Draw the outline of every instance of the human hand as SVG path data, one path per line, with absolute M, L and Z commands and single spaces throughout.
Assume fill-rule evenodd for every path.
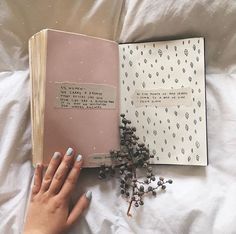
M 26 217 L 24 229 L 24 234 L 56 234 L 63 233 L 74 224 L 77 219 L 88 206 L 93 194 L 89 191 L 85 194 L 81 196 L 70 212 L 69 205 L 71 194 L 75 187 L 80 173 L 82 162 L 82 156 L 78 155 L 75 161 L 74 156 L 73 148 L 69 148 L 63 157 L 59 152 L 55 152 L 43 177 L 43 165 L 37 165 L 34 176 L 34 183 Z

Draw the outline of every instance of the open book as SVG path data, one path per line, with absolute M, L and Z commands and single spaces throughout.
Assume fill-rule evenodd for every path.
M 204 38 L 193 38 L 170 41 L 119 44 L 113 41 L 68 32 L 46 29 L 32 36 L 29 42 L 30 66 L 30 71 L 32 91 L 31 104 L 33 163 L 42 162 L 46 165 L 55 151 L 65 152 L 67 147 L 71 147 L 84 156 L 84 167 L 91 167 L 98 166 L 106 161 L 109 151 L 119 149 L 120 145 L 119 130 L 120 113 L 124 113 L 131 123 L 137 130 L 136 134 L 155 156 L 150 163 L 158 164 L 207 165 L 207 141 L 206 118 L 205 81 L 204 48 Z

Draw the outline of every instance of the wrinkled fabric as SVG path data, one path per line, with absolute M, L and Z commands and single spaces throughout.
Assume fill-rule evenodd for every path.
M 35 33 L 44 28 L 51 28 L 76 32 L 123 42 L 153 41 L 202 36 L 205 37 L 205 43 L 207 108 L 209 165 L 204 167 L 169 166 L 163 165 L 154 167 L 155 174 L 174 179 L 174 184 L 169 185 L 166 192 L 160 192 L 156 198 L 146 198 L 144 207 L 132 209 L 133 217 L 127 217 L 126 212 L 128 205 L 119 195 L 119 183 L 116 179 L 104 182 L 96 179 L 97 171 L 92 169 L 83 170 L 77 188 L 74 199 L 87 190 L 92 190 L 93 196 L 88 212 L 86 211 L 70 233 L 123 234 L 141 233 L 150 234 L 196 234 L 200 233 L 217 234 L 225 233 L 230 234 L 236 233 L 236 169 L 236 75 L 236 2 L 232 0 L 214 1 L 207 0 L 195 1 L 168 1 L 160 0 L 120 1 L 103 0 L 57 1 L 1 0 L 0 5 L 0 180 L 0 234 L 16 234 L 21 233 L 33 172 L 31 161 L 30 95 L 28 61 L 28 39 Z

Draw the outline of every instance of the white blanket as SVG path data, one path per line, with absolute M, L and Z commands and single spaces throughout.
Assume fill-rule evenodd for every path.
M 166 193 L 159 193 L 156 198 L 146 198 L 144 207 L 132 210 L 133 214 L 132 219 L 126 216 L 127 203 L 120 197 L 118 181 L 114 180 L 103 182 L 96 179 L 97 172 L 93 170 L 84 170 L 78 182 L 78 190 L 76 196 L 87 190 L 93 190 L 93 197 L 90 207 L 70 233 L 95 233 L 104 234 L 108 233 L 125 234 L 133 233 L 158 234 L 195 234 L 199 233 L 216 234 L 232 234 L 236 232 L 236 91 L 236 2 L 232 0 L 213 1 L 201 0 L 197 1 L 189 0 L 180 1 L 168 0 L 113 1 L 109 0 L 51 1 L 41 0 L 35 1 L 23 0 L 19 1 L 1 0 L 0 5 L 0 180 L 0 234 L 17 234 L 21 232 L 33 170 L 31 166 L 31 129 L 30 122 L 28 58 L 27 44 L 30 36 L 44 28 L 51 28 L 82 33 L 123 42 L 162 40 L 200 36 L 206 37 L 206 71 L 209 159 L 209 164 L 206 168 L 200 167 L 170 166 L 155 166 L 155 172 L 159 175 L 173 179 L 174 183 L 168 187 Z

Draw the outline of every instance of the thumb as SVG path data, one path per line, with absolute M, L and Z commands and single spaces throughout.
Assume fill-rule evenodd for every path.
M 68 217 L 67 222 L 67 226 L 69 227 L 74 224 L 77 219 L 79 218 L 82 213 L 88 206 L 92 197 L 92 193 L 91 191 L 87 191 L 84 195 L 82 195 L 73 208 Z

